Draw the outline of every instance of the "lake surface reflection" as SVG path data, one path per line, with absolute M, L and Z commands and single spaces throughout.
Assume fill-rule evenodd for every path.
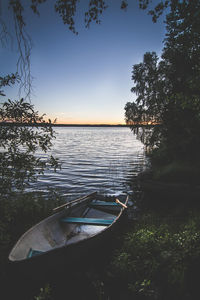
M 55 127 L 57 137 L 51 152 L 56 157 L 58 157 L 63 167 L 55 173 L 51 170 L 40 176 L 37 184 L 37 189 L 45 191 L 48 187 L 53 188 L 58 188 L 63 194 L 73 198 L 77 196 L 92 192 L 96 190 L 106 194 L 115 195 L 131 192 L 129 184 L 131 178 L 135 176 L 145 168 L 145 157 L 143 145 L 138 141 L 129 128 L 115 127 Z

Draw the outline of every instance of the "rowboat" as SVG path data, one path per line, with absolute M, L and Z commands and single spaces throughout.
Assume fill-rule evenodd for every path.
M 74 257 L 78 257 L 83 254 L 91 250 L 94 245 L 101 245 L 98 243 L 102 243 L 104 237 L 109 237 L 109 235 L 120 222 L 127 206 L 128 196 L 126 197 L 125 201 L 105 201 L 99 200 L 97 192 L 95 192 L 62 205 L 54 209 L 54 213 L 50 216 L 34 226 L 21 236 L 9 254 L 9 261 L 16 264 L 44 264 L 49 265 L 54 264 L 58 265 L 60 260 L 60 264 L 72 262 Z

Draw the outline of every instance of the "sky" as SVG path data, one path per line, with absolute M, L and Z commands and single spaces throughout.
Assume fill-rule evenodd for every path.
M 40 17 L 33 14 L 30 10 L 26 12 L 26 29 L 32 39 L 33 45 L 31 60 L 31 72 L 34 79 L 32 84 L 33 90 L 30 101 L 41 114 L 45 113 L 51 120 L 57 119 L 57 123 L 72 124 L 124 124 L 124 107 L 127 102 L 132 101 L 137 97 L 130 90 L 134 83 L 131 79 L 132 65 L 142 62 L 144 53 L 148 51 L 154 51 L 160 56 L 163 46 L 165 28 L 162 17 L 155 25 L 147 12 L 139 9 L 135 1 L 130 1 L 127 11 L 121 11 L 120 6 L 121 0 L 108 0 L 109 7 L 103 14 L 100 25 L 92 23 L 89 29 L 84 28 L 83 19 L 83 14 L 87 0 L 81 0 L 76 19 L 76 28 L 80 34 L 73 34 L 54 11 L 53 0 L 49 0 L 40 6 Z M 6 47 L 0 47 L 0 56 L 1 76 L 16 71 L 17 49 L 15 42 L 9 42 Z M 19 99 L 18 86 L 4 89 L 6 96 L 3 100 L 9 99 Z M 7 20 L 12 16 L 6 11 L 3 4 L 2 11 L 2 16 L 6 16 Z M 3 0 L 4 4 L 8 0 Z

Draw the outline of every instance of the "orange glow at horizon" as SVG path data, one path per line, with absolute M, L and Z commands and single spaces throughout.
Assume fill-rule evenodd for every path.
M 55 124 L 72 125 L 124 125 L 126 124 L 124 120 L 119 118 L 101 118 L 97 119 L 93 118 L 68 118 L 68 119 L 60 117 L 55 118 L 55 116 L 49 116 L 49 117 L 53 123 L 56 118 L 56 120 Z M 47 118 L 46 118 L 44 119 L 49 119 Z
M 99 122 L 93 121 L 95 122 L 91 121 L 87 121 L 89 122 L 84 121 L 84 122 L 79 121 L 75 122 L 75 121 L 70 122 L 66 122 L 57 120 L 56 123 L 56 124 L 71 125 L 126 125 L 126 123 L 124 122 L 102 122 L 104 121 L 100 122 L 99 120 Z

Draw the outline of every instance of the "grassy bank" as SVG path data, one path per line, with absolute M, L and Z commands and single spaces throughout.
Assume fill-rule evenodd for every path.
M 169 216 L 164 219 L 162 219 L 155 215 L 150 214 L 142 217 L 140 221 L 131 228 L 129 230 L 123 238 L 123 245 L 115 253 L 113 257 L 106 273 L 106 280 L 109 292 L 112 296 L 111 299 L 193 299 L 198 291 L 198 279 L 200 275 L 200 215 L 189 215 L 183 219 L 175 219 Z

